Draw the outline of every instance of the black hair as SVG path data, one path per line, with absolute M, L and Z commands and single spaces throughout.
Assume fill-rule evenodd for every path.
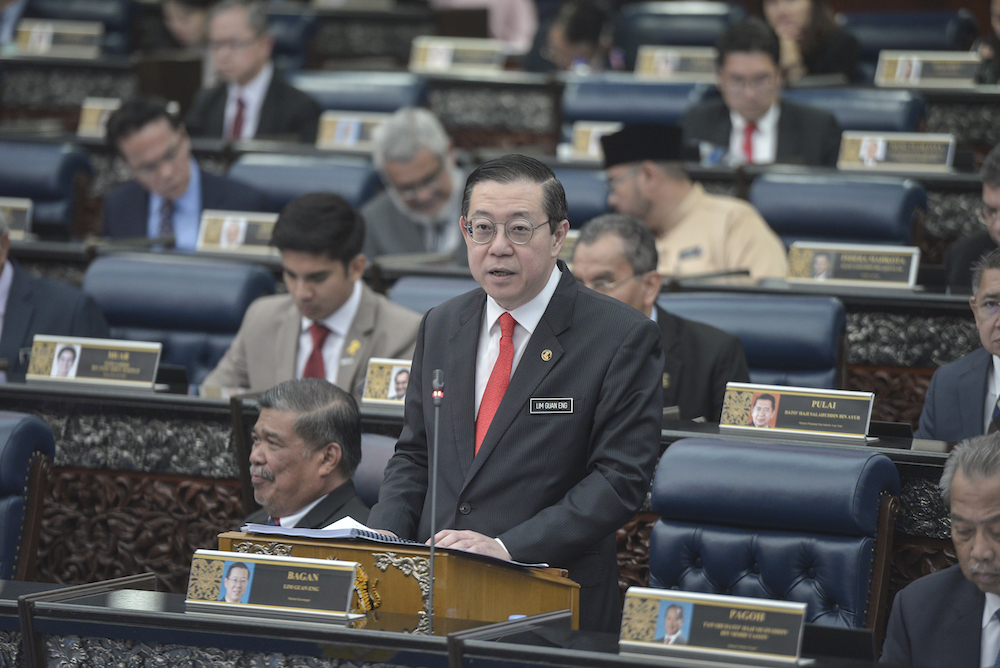
M 288 250 L 327 255 L 332 260 L 342 261 L 346 273 L 349 264 L 362 250 L 365 234 L 365 223 L 359 212 L 340 196 L 332 193 L 312 193 L 298 197 L 285 206 L 274 226 L 270 243 L 280 251 Z

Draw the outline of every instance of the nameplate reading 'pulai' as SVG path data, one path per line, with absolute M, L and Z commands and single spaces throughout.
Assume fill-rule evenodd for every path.
M 364 389 L 362 396 L 362 401 L 369 404 L 402 405 L 409 384 L 411 360 L 405 359 L 379 358 L 371 358 L 368 364 Z M 350 352 L 350 343 L 346 350 Z
M 421 36 L 413 39 L 409 64 L 409 69 L 414 72 L 433 73 L 470 73 L 501 72 L 505 59 L 503 42 L 499 40 L 472 38 L 456 38 Z
M 32 19 L 23 19 L 17 24 L 16 44 L 18 53 L 26 55 L 84 59 L 93 59 L 99 57 L 104 29 L 104 24 L 100 22 Z
M 717 77 L 716 68 L 717 50 L 713 47 L 688 47 L 643 45 L 638 48 L 634 73 L 639 78 L 662 80 L 681 83 L 715 83 Z
M 25 198 L 0 197 L 0 216 L 4 217 L 7 223 L 9 231 L 9 238 L 13 240 L 24 240 L 31 230 L 32 199 Z
M 252 255 L 276 255 L 278 250 L 270 246 L 270 240 L 278 214 L 268 213 L 213 210 L 204 210 L 202 215 L 196 249 L 201 252 L 221 252 Z
M 880 50 L 874 82 L 877 86 L 888 87 L 933 88 L 974 88 L 976 74 L 982 62 L 978 54 L 966 51 L 953 52 Z
M 317 149 L 338 150 L 372 151 L 373 146 L 372 142 L 374 130 L 388 119 L 391 114 L 328 110 L 321 115 L 316 143 Z
M 825 283 L 880 287 L 912 288 L 916 282 L 921 250 L 915 247 L 794 242 L 789 250 L 788 256 L 789 266 L 787 279 L 789 283 Z
M 729 382 L 726 389 L 720 427 L 724 431 L 755 431 L 757 435 L 778 436 L 782 433 L 823 435 L 842 439 L 863 440 L 867 434 L 874 397 L 873 393 L 740 383 Z
M 193 557 L 185 606 L 188 611 L 201 613 L 254 616 L 297 621 L 326 622 L 345 622 L 360 615 L 350 615 L 349 608 L 355 582 L 356 562 L 283 556 L 259 555 L 198 549 Z
M 619 646 L 620 653 L 730 660 L 746 659 L 756 664 L 781 665 L 796 662 L 800 654 L 806 604 L 781 601 L 638 587 L 630 587 L 626 593 Z
M 842 136 L 837 168 L 844 170 L 868 170 L 930 172 L 951 172 L 956 142 L 952 134 L 912 133 L 879 133 L 844 131 Z
M 121 340 L 35 335 L 26 379 L 26 383 L 57 383 L 152 390 L 163 344 L 156 342 L 138 342 Z

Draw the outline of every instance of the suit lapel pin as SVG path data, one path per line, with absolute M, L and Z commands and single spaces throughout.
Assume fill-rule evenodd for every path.
M 552 358 L 552 351 L 549 349 L 544 349 L 541 353 L 541 359 L 546 362 L 550 361 Z
M 347 355 L 352 356 L 357 353 L 357 352 L 361 346 L 361 342 L 357 339 L 352 340 L 347 349 Z

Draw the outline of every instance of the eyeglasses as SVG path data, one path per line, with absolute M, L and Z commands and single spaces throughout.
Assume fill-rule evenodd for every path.
M 585 283 L 586 287 L 587 287 L 598 292 L 607 293 L 628 281 L 633 279 L 637 279 L 639 276 L 634 274 L 614 281 L 610 281 L 601 279 L 596 280 L 590 283 Z
M 995 318 L 1000 312 L 1000 302 L 992 299 L 987 299 L 983 301 L 976 303 L 976 308 L 980 315 L 985 318 Z
M 162 166 L 173 162 L 180 154 L 185 139 L 182 135 L 174 144 L 163 153 L 159 159 L 148 162 L 132 167 L 132 171 L 138 175 L 147 176 L 152 176 L 158 173 Z
M 742 92 L 748 90 L 759 91 L 772 87 L 776 81 L 776 76 L 770 73 L 747 78 L 742 76 L 726 75 L 723 78 L 723 83 L 728 87 Z
M 391 187 L 403 198 L 412 198 L 422 190 L 433 185 L 436 180 L 440 177 L 445 168 L 445 162 L 439 159 L 437 168 L 431 173 L 416 182 L 400 185 L 391 183 Z
M 534 230 L 551 222 L 547 221 L 537 225 L 532 225 L 530 221 L 524 219 L 516 218 L 501 224 L 505 231 L 507 237 L 512 243 L 520 245 L 526 244 L 531 240 Z M 491 242 L 495 237 L 497 224 L 485 218 L 476 218 L 466 221 L 465 229 L 474 242 L 478 244 L 485 244 Z
M 982 202 L 976 211 L 979 222 L 989 227 L 991 224 L 1000 220 L 1000 210 L 983 203 Z
M 224 50 L 230 50 L 235 51 L 247 48 L 254 44 L 258 40 L 260 36 L 256 36 L 249 39 L 235 39 L 211 41 L 208 44 L 209 49 L 214 52 Z

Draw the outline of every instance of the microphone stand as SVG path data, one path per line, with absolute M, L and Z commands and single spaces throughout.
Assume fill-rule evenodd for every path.
M 435 578 L 435 538 L 437 530 L 436 525 L 436 509 L 438 478 L 439 426 L 440 407 L 444 394 L 444 385 L 443 372 L 440 368 L 433 371 L 432 394 L 434 406 L 434 432 L 432 454 L 430 489 L 431 495 L 431 515 L 430 532 L 431 538 L 429 556 L 429 588 L 428 597 L 429 619 L 429 634 L 434 635 L 433 627 L 434 609 L 433 605 Z

